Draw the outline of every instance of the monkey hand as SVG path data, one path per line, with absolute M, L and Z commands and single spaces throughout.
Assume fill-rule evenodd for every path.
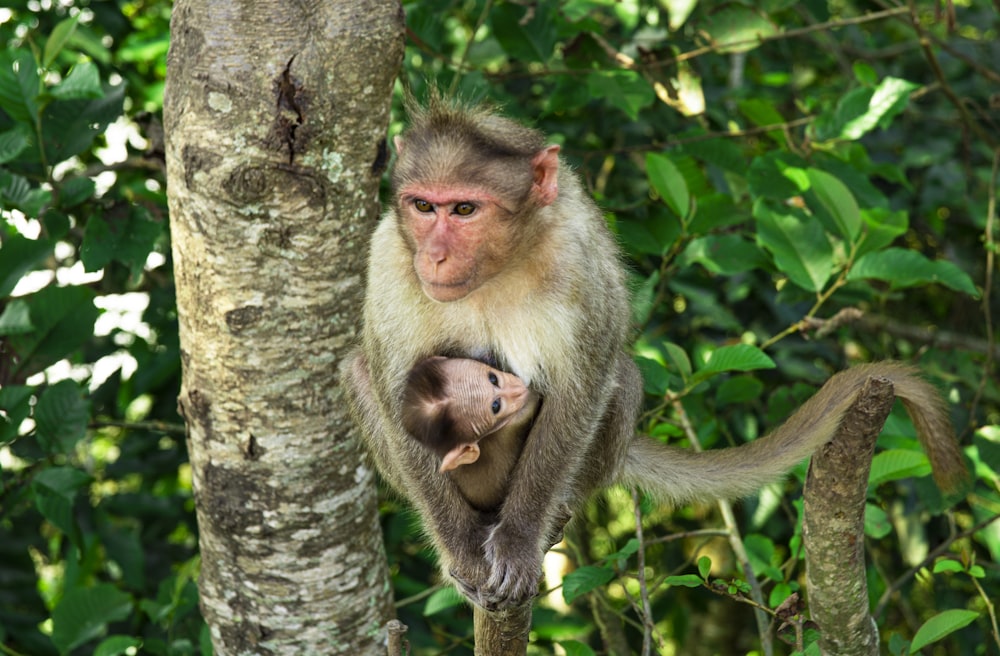
M 543 554 L 537 543 L 537 539 L 529 534 L 514 530 L 502 523 L 495 527 L 485 545 L 486 561 L 490 568 L 489 577 L 479 592 L 480 606 L 491 611 L 529 603 L 537 595 L 539 580 L 541 576 Z

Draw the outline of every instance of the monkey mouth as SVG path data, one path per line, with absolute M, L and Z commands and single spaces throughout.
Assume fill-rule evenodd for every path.
M 422 281 L 422 287 L 425 294 L 432 300 L 439 302 L 450 302 L 460 300 L 469 294 L 470 290 L 468 281 L 464 281 L 449 283 L 440 282 Z

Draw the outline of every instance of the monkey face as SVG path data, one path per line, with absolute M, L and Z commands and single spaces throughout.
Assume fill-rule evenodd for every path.
M 410 185 L 399 193 L 399 211 L 404 234 L 413 251 L 413 266 L 425 294 L 434 301 L 450 302 L 462 299 L 500 272 L 509 258 L 515 241 L 514 221 L 506 220 L 508 215 L 496 197 L 482 189 L 473 187 L 434 185 Z

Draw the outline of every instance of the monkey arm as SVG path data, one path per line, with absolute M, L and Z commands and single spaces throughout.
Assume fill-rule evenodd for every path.
M 697 452 L 665 445 L 644 437 L 637 437 L 629 448 L 620 482 L 645 489 L 661 501 L 674 505 L 700 500 L 745 497 L 778 478 L 832 438 L 865 381 L 871 376 L 880 376 L 892 381 L 897 398 L 901 399 L 915 425 L 919 439 L 931 462 L 936 483 L 945 491 L 957 490 L 966 478 L 966 467 L 941 398 L 936 389 L 919 376 L 914 368 L 898 363 L 884 362 L 853 367 L 834 376 L 781 426 L 758 440 L 736 447 Z
M 523 602 L 535 595 L 542 557 L 551 544 L 552 535 L 558 535 L 573 509 L 588 498 L 593 491 L 612 482 L 634 433 L 634 426 L 642 396 L 641 377 L 630 357 L 619 352 L 606 369 L 608 384 L 600 391 L 611 398 L 593 400 L 582 392 L 567 395 L 571 402 L 556 405 L 546 398 L 518 464 L 508 497 L 501 510 L 500 522 L 492 531 L 486 545 L 486 556 L 491 565 L 491 576 L 481 591 L 482 605 L 488 608 Z

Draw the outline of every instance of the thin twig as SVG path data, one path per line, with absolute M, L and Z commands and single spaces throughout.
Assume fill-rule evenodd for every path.
M 767 615 L 762 609 L 767 607 L 765 603 L 762 587 L 754 572 L 743 544 L 741 534 L 737 525 L 731 502 L 720 499 L 717 503 L 723 518 L 730 547 L 740 564 L 751 591 L 752 600 L 758 607 L 754 609 L 754 613 L 761 642 L 762 652 L 767 656 L 773 656 L 774 650 L 773 640 L 769 628 L 769 619 Z M 685 434 L 696 451 L 702 451 L 697 435 L 682 405 L 679 400 L 674 400 L 673 405 Z
M 975 411 L 983 394 L 988 381 L 996 379 L 993 370 L 995 365 L 994 356 L 995 337 L 993 329 L 992 312 L 992 284 L 997 244 L 994 234 L 994 223 L 996 216 L 996 194 L 1000 164 L 1000 148 L 996 148 L 993 154 L 992 170 L 988 192 L 988 202 L 986 220 L 983 240 L 986 253 L 986 261 L 983 292 L 982 297 L 982 306 L 985 323 L 988 348 L 983 368 L 983 372 L 970 406 L 969 418 L 970 428 L 975 428 L 976 415 Z
M 638 540 L 637 561 L 637 578 L 640 589 L 641 609 L 642 613 L 643 635 L 642 656 L 648 656 L 651 652 L 651 646 L 652 632 L 655 627 L 645 573 L 645 545 L 643 535 L 641 505 L 640 497 L 637 490 L 633 487 L 631 494 L 633 502 L 635 522 L 635 532 Z

